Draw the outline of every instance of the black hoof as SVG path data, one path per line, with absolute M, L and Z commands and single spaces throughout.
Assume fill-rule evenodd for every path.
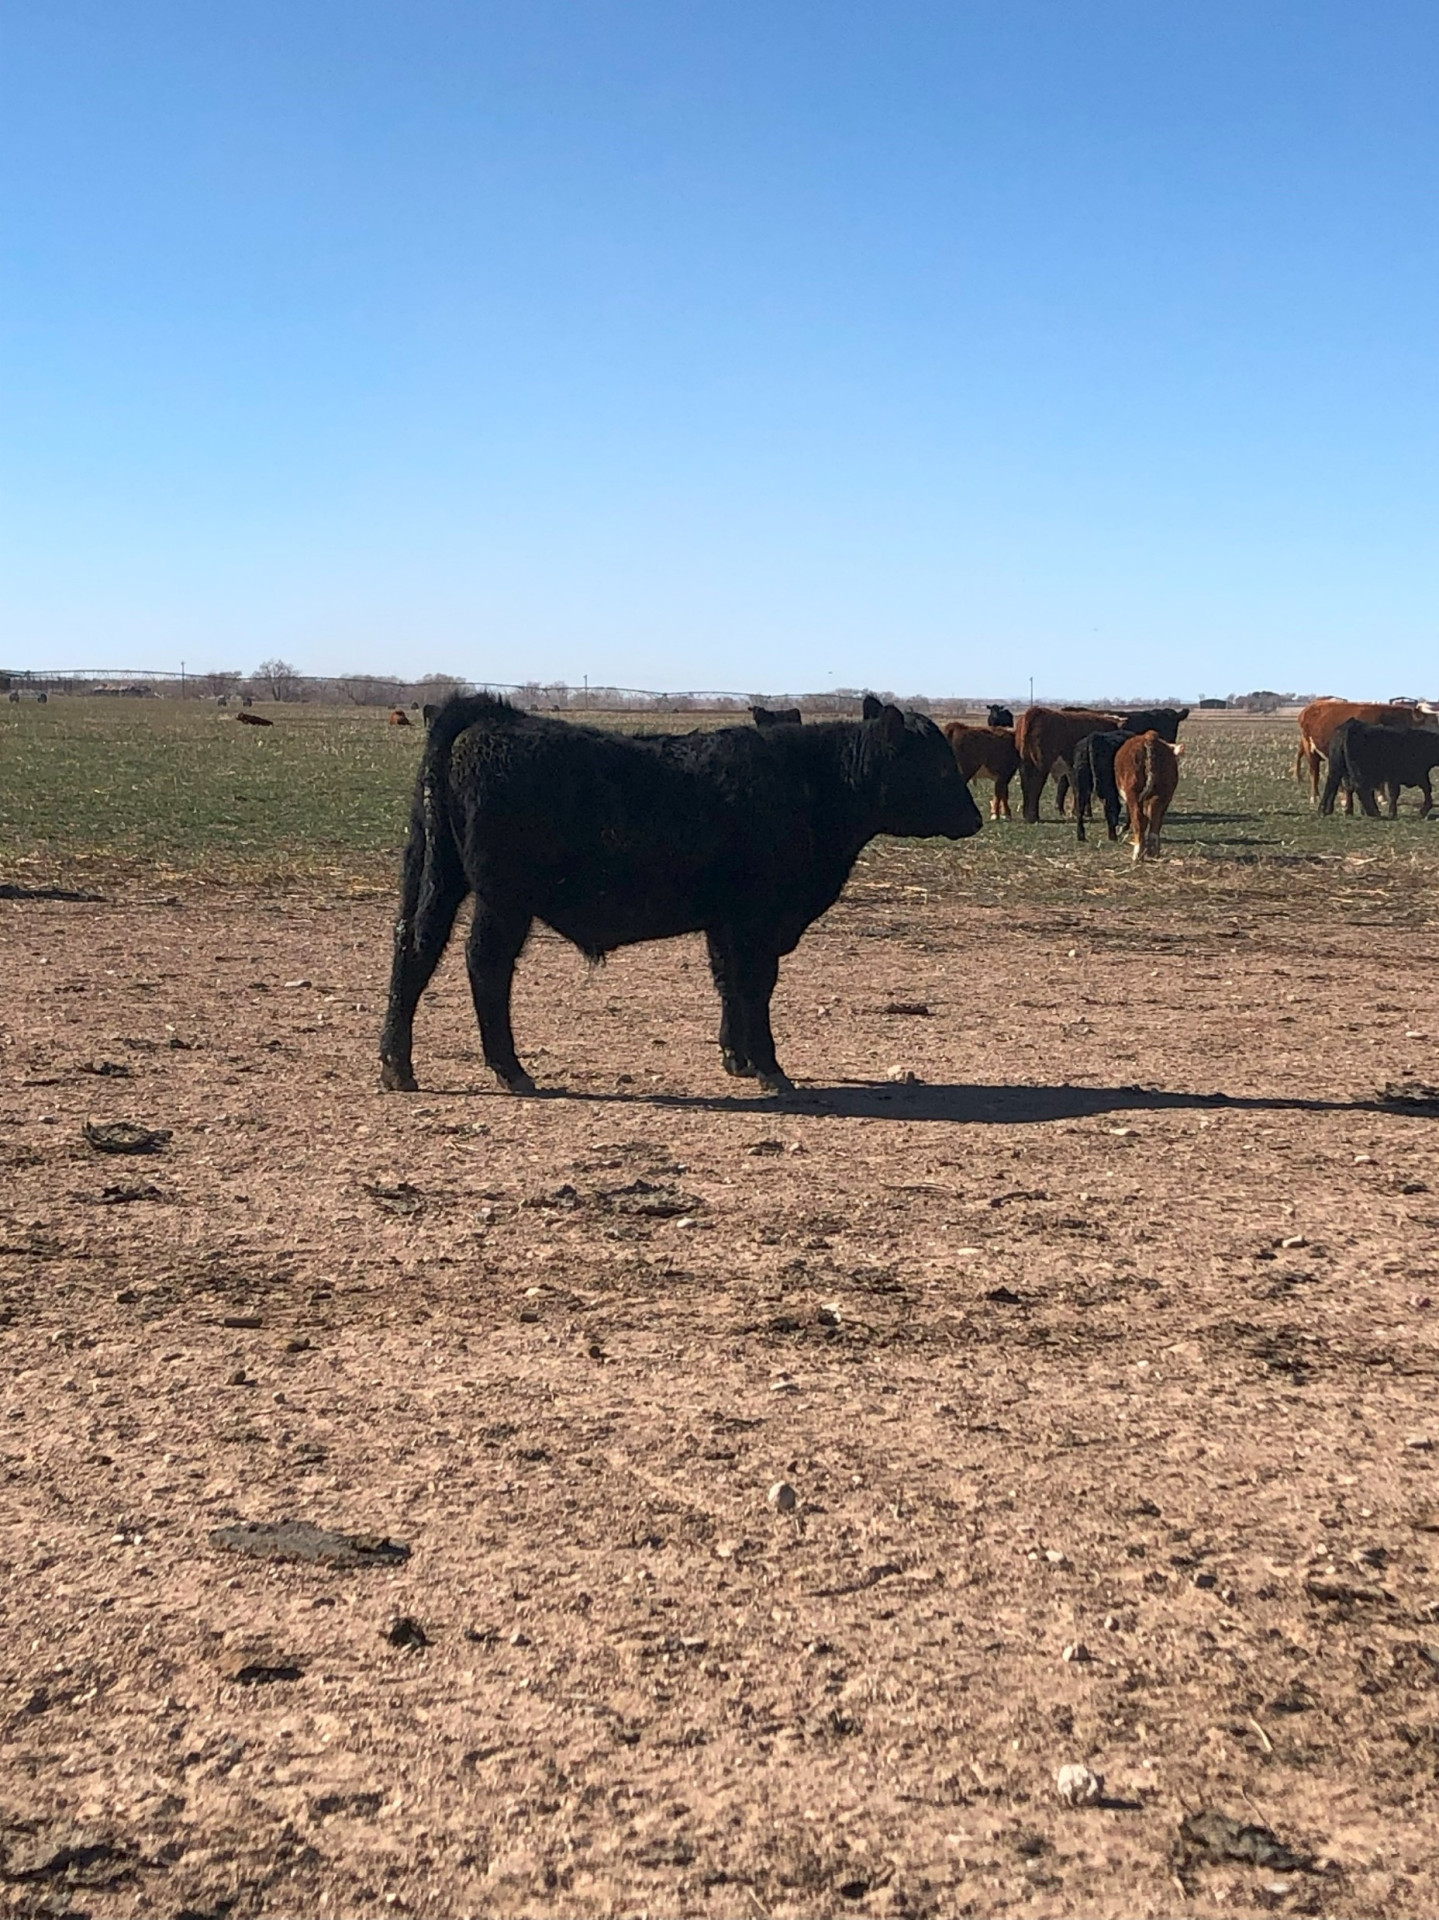
M 394 1063 L 386 1061 L 382 1063 L 380 1086 L 382 1091 L 419 1092 L 418 1082 L 412 1069 L 408 1067 L 402 1068 Z

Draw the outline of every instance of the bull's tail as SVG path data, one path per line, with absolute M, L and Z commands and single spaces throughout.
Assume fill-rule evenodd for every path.
M 481 699 L 451 699 L 441 707 L 430 728 L 417 780 L 402 868 L 400 912 L 395 924 L 393 958 L 388 1007 L 381 1041 L 382 1087 L 394 1090 L 416 1090 L 411 1055 L 414 1010 L 444 951 L 459 908 L 469 889 L 451 807 L 449 763 L 454 742 L 464 730 L 502 704 Z
M 1157 756 L 1155 748 L 1157 736 L 1150 732 L 1140 741 L 1143 757 L 1143 783 L 1138 796 L 1139 805 L 1143 807 L 1157 792 Z

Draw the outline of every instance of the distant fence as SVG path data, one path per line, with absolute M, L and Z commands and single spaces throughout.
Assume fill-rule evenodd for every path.
M 414 681 L 372 675 L 309 676 L 287 671 L 183 673 L 114 669 L 46 672 L 17 670 L 0 672 L 0 694 L 10 691 L 91 697 L 180 699 L 227 704 L 301 704 L 382 708 L 416 707 L 441 701 L 453 693 L 491 692 L 504 695 L 528 710 L 576 713 L 747 713 L 750 704 L 801 705 L 812 715 L 842 716 L 857 711 L 867 689 L 838 689 L 806 695 L 716 689 L 672 691 L 583 683 L 473 681 L 433 674 Z M 924 710 L 985 704 L 912 697 L 903 704 Z
M 590 683 L 473 681 L 446 675 L 428 675 L 416 680 L 374 675 L 308 676 L 275 661 L 249 674 L 233 671 L 190 673 L 116 668 L 44 672 L 18 669 L 0 670 L 0 698 L 8 693 L 186 700 L 230 705 L 299 704 L 370 708 L 418 707 L 441 701 L 453 693 L 498 692 L 528 710 L 573 713 L 745 713 L 750 705 L 799 706 L 811 717 L 854 715 L 868 690 L 915 710 L 938 714 L 983 712 L 993 702 L 1018 712 L 1030 702 L 1019 695 L 949 696 L 897 695 L 891 691 L 844 688 L 812 693 L 700 690 L 669 691 Z M 1311 696 L 1263 692 L 1195 703 L 1206 708 L 1271 712 L 1300 706 Z M 1085 696 L 1083 703 L 1105 710 L 1186 703 L 1171 694 L 1114 700 Z M 1045 704 L 1073 704 L 1050 695 Z

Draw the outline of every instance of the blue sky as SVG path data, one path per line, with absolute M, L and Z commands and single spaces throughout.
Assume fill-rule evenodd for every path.
M 1430 4 L 995 0 L 994 4 L 604 0 L 10 0 L 0 27 L 0 665 L 249 667 L 278 652 L 310 671 L 365 670 L 779 691 L 867 684 L 931 692 L 1213 695 L 1258 685 L 1379 695 L 1438 691 L 1439 10 Z

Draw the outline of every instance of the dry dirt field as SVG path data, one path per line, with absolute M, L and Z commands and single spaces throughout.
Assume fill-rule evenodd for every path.
M 597 972 L 546 936 L 522 963 L 515 1026 L 546 1098 L 507 1100 L 484 1074 L 457 951 L 420 1009 L 416 1097 L 374 1091 L 391 900 L 118 878 L 94 900 L 0 899 L 0 1605 L 0 1909 L 23 1915 L 1185 1915 L 1283 1912 L 1424 1917 L 1439 1910 L 1439 1117 L 1384 1105 L 1386 1082 L 1438 1078 L 1434 866 L 1366 903 L 1333 866 L 1245 867 L 1191 892 L 1182 856 L 1147 874 L 1095 849 L 1087 885 L 963 885 L 965 849 L 880 849 L 784 968 L 775 1009 L 781 1056 L 814 1103 L 751 1100 L 718 1070 L 713 997 L 698 942 L 628 951 Z M 211 1530 L 287 1519 L 388 1538 L 409 1557 L 353 1569 L 271 1561 L 225 1549 Z M 172 1131 L 152 1156 L 97 1153 L 83 1127 L 122 1119 Z M 1104 1776 L 1097 1804 L 1062 1806 L 1054 1777 L 1070 1761 Z M 1372 823 L 1329 822 L 1337 847 L 1377 845 Z M 1256 1859 L 1218 1858 L 1216 1811 Z

